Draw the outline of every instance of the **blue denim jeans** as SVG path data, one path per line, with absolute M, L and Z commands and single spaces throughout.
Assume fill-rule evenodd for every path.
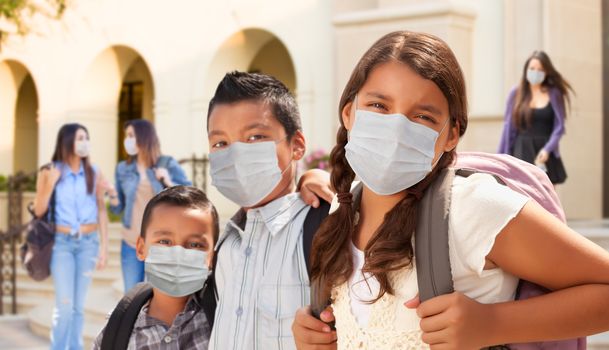
M 125 293 L 138 283 L 143 282 L 145 277 L 144 270 L 144 262 L 137 259 L 136 249 L 132 247 L 123 240 L 121 244 L 121 262 L 124 286 Z
M 78 237 L 60 233 L 56 234 L 51 261 L 51 274 L 53 279 L 55 294 L 55 307 L 53 313 L 53 318 L 51 336 L 51 349 L 55 350 L 78 349 L 83 349 L 82 331 L 84 320 L 84 305 L 87 292 L 92 280 L 92 275 L 96 265 L 99 248 L 99 235 L 95 232 L 90 234 Z

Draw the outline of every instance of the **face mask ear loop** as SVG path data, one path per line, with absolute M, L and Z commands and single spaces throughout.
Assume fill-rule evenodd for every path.
M 434 169 L 441 159 L 445 152 L 443 151 L 438 158 L 432 165 L 432 170 Z M 450 116 L 447 121 L 441 130 L 438 134 L 438 139 L 443 132 L 446 127 L 449 124 L 450 120 Z

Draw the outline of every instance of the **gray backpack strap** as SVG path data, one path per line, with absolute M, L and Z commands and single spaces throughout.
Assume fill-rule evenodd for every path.
M 438 177 L 425 192 L 424 196 L 419 204 L 419 212 L 415 234 L 415 257 L 420 301 L 423 302 L 433 297 L 454 292 L 450 260 L 448 238 L 449 212 L 452 186 L 455 173 L 455 169 L 449 168 L 442 171 Z

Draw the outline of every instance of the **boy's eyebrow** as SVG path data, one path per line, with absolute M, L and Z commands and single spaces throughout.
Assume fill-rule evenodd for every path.
M 203 239 L 205 237 L 206 231 L 202 231 L 200 232 L 196 232 L 189 234 L 188 234 L 187 238 L 199 238 Z
M 223 131 L 219 130 L 213 130 L 208 132 L 208 136 L 217 136 L 225 134 Z
M 258 123 L 253 123 L 244 127 L 242 131 L 246 131 L 254 129 L 272 129 L 272 127 L 268 125 L 262 123 L 256 122 Z
M 155 236 L 165 236 L 173 234 L 169 231 L 165 230 L 158 230 L 151 233 Z
M 432 105 L 426 104 L 419 104 L 415 106 L 416 111 L 417 110 L 420 110 L 428 112 L 435 115 L 439 116 L 442 114 L 440 110 L 436 107 Z

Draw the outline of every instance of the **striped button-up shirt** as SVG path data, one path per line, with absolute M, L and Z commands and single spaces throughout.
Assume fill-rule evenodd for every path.
M 127 350 L 138 350 L 142 349 L 153 350 L 204 350 L 208 349 L 209 337 L 211 331 L 204 312 L 194 297 L 191 296 L 185 307 L 184 311 L 178 314 L 170 327 L 163 322 L 148 315 L 149 302 L 143 306 L 137 318 L 131 335 L 129 341 Z M 98 350 L 100 349 L 105 330 L 103 330 L 96 339 L 93 345 L 93 350 Z
M 277 199 L 263 207 L 239 212 L 228 224 L 218 243 L 223 242 L 219 252 L 215 275 L 219 297 L 209 349 L 227 350 L 258 349 L 262 350 L 283 349 L 296 349 L 291 329 L 296 310 L 310 303 L 309 280 L 304 257 L 302 237 L 304 220 L 310 208 L 301 199 L 297 192 Z

